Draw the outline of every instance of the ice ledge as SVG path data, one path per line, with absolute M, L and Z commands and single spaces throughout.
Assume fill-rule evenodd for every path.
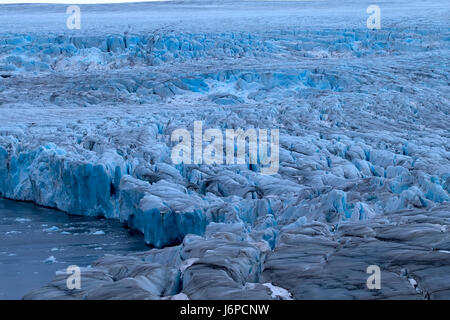
M 198 196 L 189 194 L 186 189 L 175 184 L 162 180 L 152 185 L 145 181 L 139 180 L 126 174 L 129 170 L 129 165 L 121 157 L 112 155 L 107 161 L 103 158 L 91 163 L 78 159 L 51 143 L 34 150 L 15 153 L 0 146 L 0 195 L 17 200 L 33 201 L 37 204 L 55 208 L 73 214 L 104 217 L 118 219 L 133 229 L 141 231 L 144 235 L 147 244 L 157 247 L 179 244 L 187 233 L 202 234 L 206 226 L 206 217 L 202 208 L 202 201 Z

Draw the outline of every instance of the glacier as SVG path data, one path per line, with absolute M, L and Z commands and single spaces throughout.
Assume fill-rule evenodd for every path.
M 449 5 L 444 1 L 396 1 L 382 4 L 382 29 L 370 31 L 366 25 L 368 1 L 324 1 L 318 2 L 176 1 L 170 2 L 80 6 L 83 20 L 80 31 L 65 28 L 65 5 L 1 5 L 0 16 L 0 196 L 58 209 L 67 213 L 120 220 L 127 227 L 142 232 L 150 251 L 122 256 L 106 256 L 85 270 L 87 287 L 73 294 L 64 288 L 64 275 L 59 275 L 47 286 L 34 291 L 25 298 L 235 299 L 398 298 L 448 298 L 450 294 L 449 257 L 444 251 L 450 250 L 450 176 Z M 257 165 L 173 165 L 171 133 L 181 127 L 193 132 L 194 121 L 202 121 L 204 129 L 273 128 L 280 129 L 280 167 L 276 175 L 261 175 Z M 390 283 L 378 293 L 365 290 L 365 265 L 382 264 Z M 417 283 L 417 290 L 408 283 L 412 277 Z

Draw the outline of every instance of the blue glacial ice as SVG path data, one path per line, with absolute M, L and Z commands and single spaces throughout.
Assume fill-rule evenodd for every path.
M 33 202 L 74 214 L 118 219 L 128 227 L 140 231 L 153 249 L 144 260 L 162 283 L 150 283 L 138 272 L 117 282 L 119 287 L 136 287 L 136 298 L 217 298 L 217 287 L 223 287 L 226 298 L 315 298 L 318 291 L 331 298 L 355 298 L 366 293 L 345 291 L 337 282 L 320 291 L 312 281 L 303 289 L 295 281 L 311 281 L 329 265 L 348 268 L 345 244 L 367 240 L 354 250 L 364 256 L 369 247 L 375 259 L 384 259 L 382 247 L 397 237 L 411 246 L 421 245 L 447 251 L 450 192 L 450 120 L 448 3 L 437 0 L 425 4 L 419 1 L 382 4 L 382 29 L 366 29 L 366 4 L 354 1 L 309 3 L 299 2 L 185 2 L 114 5 L 107 7 L 82 6 L 83 24 L 82 30 L 64 30 L 65 7 L 56 5 L 25 6 L 22 12 L 6 5 L 0 15 L 0 196 Z M 261 175 L 257 165 L 173 165 L 171 133 L 180 128 L 193 132 L 194 121 L 202 121 L 204 129 L 273 128 L 280 129 L 280 168 L 276 175 Z M 93 279 L 116 263 L 139 269 L 143 259 L 105 258 L 91 271 Z M 405 288 L 397 293 L 387 288 L 384 297 L 416 295 Z M 105 291 L 88 291 L 90 297 L 105 298 Z M 294 269 L 303 271 L 297 280 L 287 280 Z M 57 297 L 60 293 L 48 289 L 40 296 Z M 423 243 L 407 236 L 423 234 Z M 341 261 L 331 259 L 343 247 Z M 449 288 L 433 290 L 436 297 Z M 402 279 L 393 277 L 392 284 L 403 283 Z M 188 8 L 193 15 L 181 14 Z

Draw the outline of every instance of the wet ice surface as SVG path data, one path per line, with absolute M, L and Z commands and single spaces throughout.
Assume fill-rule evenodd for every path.
M 71 213 L 117 219 L 144 233 L 145 242 L 158 248 L 134 257 L 104 257 L 85 273 L 89 286 L 78 292 L 66 292 L 61 275 L 50 284 L 32 292 L 27 298 L 147 298 L 152 299 L 259 298 L 263 299 L 348 298 L 447 298 L 450 290 L 449 263 L 450 138 L 449 127 L 449 10 L 447 1 L 399 1 L 381 4 L 383 29 L 370 31 L 366 26 L 368 3 L 352 1 L 207 3 L 197 2 L 104 6 L 82 6 L 83 26 L 78 32 L 65 30 L 65 6 L 6 6 L 0 11 L 2 27 L 0 62 L 0 192 L 10 198 L 33 201 Z M 195 120 L 202 120 L 204 128 L 280 129 L 280 171 L 274 176 L 260 175 L 260 166 L 232 165 L 220 166 L 196 165 L 174 166 L 170 160 L 172 131 L 183 127 L 192 132 Z M 381 291 L 368 291 L 366 268 L 373 264 L 381 266 L 383 282 Z
M 29 293 L 26 298 L 33 299 L 242 299 L 450 299 L 450 282 L 448 276 L 450 269 L 450 232 L 450 205 L 429 211 L 419 210 L 406 210 L 376 218 L 367 223 L 343 222 L 337 231 L 333 231 L 325 224 L 317 222 L 305 223 L 297 228 L 282 233 L 275 249 L 271 250 L 251 241 L 244 241 L 247 232 L 232 225 L 210 224 L 204 237 L 188 235 L 182 245 L 124 256 L 106 256 L 93 263 L 92 268 L 83 272 L 84 288 L 70 293 L 64 288 L 66 278 L 62 275 L 55 278 L 49 285 Z M 369 275 L 366 271 L 369 265 L 378 265 L 381 270 L 381 290 L 368 290 L 365 284 Z
M 136 233 L 132 234 L 119 223 L 100 219 L 78 216 L 70 216 L 62 212 L 40 207 L 27 203 L 21 203 L 0 199 L 0 299 L 21 299 L 23 295 L 35 288 L 44 285 L 54 278 L 56 271 L 66 268 L 70 265 L 77 265 L 81 267 L 86 267 L 100 257 L 107 253 L 114 254 L 125 254 L 149 249 L 143 242 L 142 235 Z

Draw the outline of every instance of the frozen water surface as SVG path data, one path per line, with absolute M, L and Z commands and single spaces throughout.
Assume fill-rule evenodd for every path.
M 177 1 L 140 4 L 81 6 L 82 30 L 66 30 L 66 5 L 3 5 L 0 10 L 0 193 L 6 198 L 31 201 L 73 214 L 116 219 L 143 233 L 145 242 L 155 249 L 131 257 L 105 256 L 93 264 L 95 269 L 86 271 L 87 287 L 75 293 L 63 289 L 64 277 L 59 274 L 51 284 L 30 293 L 26 298 L 134 298 L 195 299 L 218 298 L 247 299 L 384 298 L 449 299 L 450 200 L 449 5 L 447 1 L 409 1 L 377 2 L 381 9 L 381 30 L 368 30 L 366 8 L 372 3 L 364 1 L 233 1 L 227 2 Z M 203 128 L 243 128 L 280 129 L 280 165 L 277 175 L 261 175 L 259 166 L 235 165 L 173 165 L 170 155 L 173 145 L 169 138 L 174 129 L 185 128 L 192 132 L 194 121 L 203 121 Z M 367 266 L 378 265 L 382 271 L 382 290 L 367 290 Z

